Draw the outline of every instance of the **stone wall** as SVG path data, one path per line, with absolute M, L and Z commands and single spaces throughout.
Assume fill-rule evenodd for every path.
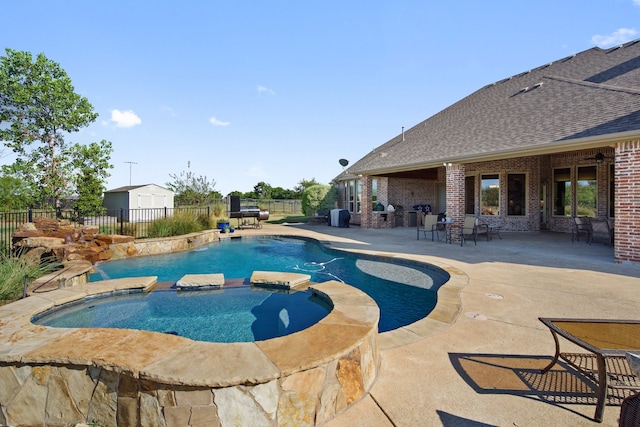
M 206 230 L 206 231 L 179 236 L 148 239 L 142 239 L 125 242 L 114 242 L 109 245 L 110 253 L 110 259 L 114 260 L 140 256 L 154 255 L 178 252 L 189 250 L 220 240 L 219 230 Z
M 0 307 L 0 407 L 0 424 L 16 426 L 66 426 L 78 423 L 95 423 L 100 426 L 157 426 L 164 427 L 237 425 L 258 426 L 314 426 L 324 423 L 367 394 L 375 381 L 379 367 L 378 348 L 378 331 L 379 309 L 372 299 L 357 289 L 336 281 L 312 285 L 315 294 L 332 302 L 333 310 L 318 323 L 300 332 L 269 340 L 251 343 L 205 343 L 169 334 L 121 329 L 82 329 L 41 327 L 29 322 L 32 316 L 52 307 L 100 293 L 153 288 L 156 278 L 150 277 L 111 280 L 52 291 L 43 296 L 34 296 Z

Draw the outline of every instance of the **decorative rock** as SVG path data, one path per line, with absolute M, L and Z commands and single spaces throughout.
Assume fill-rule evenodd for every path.
M 97 235 L 96 236 L 96 240 L 103 242 L 107 244 L 124 243 L 132 242 L 135 240 L 132 236 L 116 235 L 111 235 L 99 234 Z
M 40 236 L 36 237 L 29 237 L 20 241 L 15 243 L 14 246 L 35 248 L 36 247 L 50 247 L 65 244 L 65 239 L 63 238 L 49 237 Z
M 224 287 L 225 280 L 223 273 L 216 273 L 214 274 L 189 274 L 184 276 L 176 282 L 176 287 L 180 290 L 191 290 L 204 289 L 208 288 L 217 289 Z
M 29 252 L 36 250 L 39 251 L 30 257 L 34 258 L 45 253 L 49 253 L 60 262 L 83 259 L 88 260 L 93 263 L 110 259 L 112 253 L 109 249 L 109 244 L 115 242 L 133 242 L 134 238 L 130 236 L 99 235 L 99 228 L 95 226 L 84 226 L 77 228 L 66 220 L 58 221 L 38 216 L 33 223 L 26 223 L 19 227 L 17 231 L 12 234 L 13 247 Z

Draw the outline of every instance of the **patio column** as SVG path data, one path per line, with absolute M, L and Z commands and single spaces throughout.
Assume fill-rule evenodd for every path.
M 614 258 L 616 262 L 640 262 L 640 193 L 638 189 L 640 185 L 640 140 L 632 140 L 616 144 L 615 153 L 615 208 L 614 249 Z
M 372 218 L 373 214 L 371 208 L 370 203 L 372 195 L 372 177 L 367 175 L 360 176 L 360 179 L 362 184 L 360 206 L 360 224 L 361 228 L 372 228 Z
M 464 165 L 458 164 L 448 164 L 445 166 L 446 172 L 446 211 L 448 216 L 452 218 L 452 223 L 461 226 L 463 225 L 465 216 L 465 180 L 466 170 Z M 453 238 L 454 242 L 460 240 L 458 235 L 454 233 Z

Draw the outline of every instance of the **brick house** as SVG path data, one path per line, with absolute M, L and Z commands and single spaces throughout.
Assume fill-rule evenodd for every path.
M 461 224 L 466 216 L 476 216 L 486 223 L 499 224 L 503 230 L 572 232 L 576 215 L 604 219 L 615 225 L 614 256 L 617 262 L 640 262 L 640 39 L 609 49 L 593 48 L 488 85 L 384 143 L 353 164 L 333 181 L 339 189 L 339 208 L 350 210 L 353 224 L 369 228 L 389 226 L 416 226 L 423 206 L 430 206 L 433 213 L 446 211 L 454 223 Z M 387 212 L 376 212 L 373 207 L 380 202 L 385 208 L 391 203 L 396 209 L 394 221 L 385 221 Z

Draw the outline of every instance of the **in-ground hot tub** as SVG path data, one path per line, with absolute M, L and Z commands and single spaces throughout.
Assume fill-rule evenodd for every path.
M 0 423 L 14 425 L 70 424 L 95 421 L 105 426 L 128 425 L 144 425 L 231 424 L 239 422 L 243 425 L 316 425 L 324 422 L 341 412 L 369 391 L 376 377 L 378 368 L 378 307 L 370 297 L 353 287 L 334 281 L 311 285 L 310 289 L 332 305 L 332 311 L 316 324 L 297 333 L 265 341 L 226 344 L 202 342 L 168 334 L 124 329 L 96 329 L 52 328 L 31 324 L 30 319 L 35 315 L 56 306 L 99 294 L 120 292 L 132 289 L 152 289 L 156 282 L 155 276 L 104 281 L 57 290 L 31 297 L 0 307 L 0 378 L 4 387 L 0 397 Z

